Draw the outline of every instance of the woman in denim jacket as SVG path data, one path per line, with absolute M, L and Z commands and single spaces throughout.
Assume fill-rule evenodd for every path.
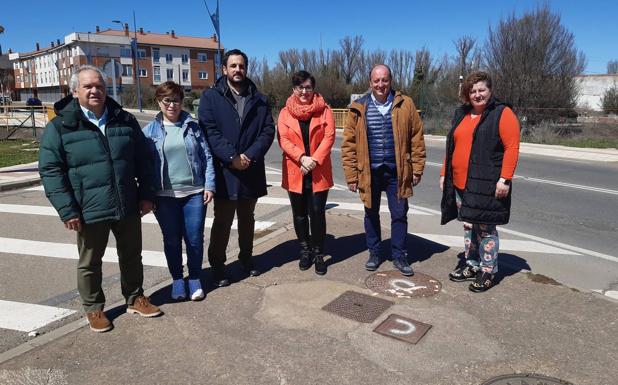
M 189 113 L 181 110 L 184 93 L 181 87 L 172 81 L 168 81 L 158 86 L 155 93 L 161 112 L 143 129 L 145 136 L 149 139 L 155 170 L 155 187 L 157 191 L 155 201 L 155 214 L 163 235 L 164 250 L 169 270 L 173 280 L 171 297 L 175 300 L 185 299 L 187 295 L 183 278 L 182 253 L 182 241 L 184 237 L 187 257 L 189 296 L 191 300 L 202 300 L 205 295 L 200 282 L 200 275 L 203 258 L 206 206 L 213 198 L 215 190 L 215 177 L 211 153 L 202 130 Z

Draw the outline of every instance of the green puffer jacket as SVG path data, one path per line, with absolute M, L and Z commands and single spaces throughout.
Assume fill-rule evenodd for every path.
M 86 224 L 109 220 L 118 220 L 126 216 L 139 213 L 138 204 L 139 200 L 152 200 L 154 196 L 150 163 L 144 135 L 135 117 L 121 108 L 111 97 L 106 100 L 108 115 L 105 135 L 84 116 L 77 99 L 70 96 L 54 104 L 57 115 L 46 127 L 41 141 L 39 157 L 39 170 L 46 195 L 64 223 L 71 218 L 80 217 Z

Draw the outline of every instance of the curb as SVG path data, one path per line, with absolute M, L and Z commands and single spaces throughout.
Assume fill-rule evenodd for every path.
M 25 342 L 11 349 L 0 354 L 0 364 L 1 364 L 28 352 L 34 349 L 45 345 L 73 332 L 77 331 L 83 327 L 88 326 L 87 320 L 83 316 L 78 319 L 33 339 Z M 293 225 L 285 225 L 272 232 L 262 237 L 256 239 L 253 243 L 254 247 L 273 239 L 292 229 Z M 169 278 L 163 281 L 158 283 L 147 289 L 144 289 L 144 295 L 149 296 L 153 293 L 167 286 L 171 285 L 173 279 Z M 104 308 L 107 310 L 127 305 L 123 299 Z M 230 253 L 231 255 L 236 254 L 238 249 L 233 249 Z M 205 264 L 201 267 L 204 268 Z M 229 261 L 233 261 L 231 258 Z
M 0 192 L 2 192 L 34 186 L 40 184 L 40 176 L 25 178 L 20 180 L 14 181 L 4 182 L 0 182 Z

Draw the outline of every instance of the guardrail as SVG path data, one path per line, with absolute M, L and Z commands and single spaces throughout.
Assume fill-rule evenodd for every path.
M 342 109 L 332 109 L 333 114 L 335 122 L 335 127 L 338 128 L 343 128 L 345 123 L 345 119 L 349 110 L 350 109 L 344 108 Z
M 20 106 L 2 105 L 0 108 L 0 127 L 5 129 L 4 139 L 11 138 L 17 131 L 25 129 L 31 129 L 33 138 L 37 138 L 37 128 L 42 128 L 55 116 L 51 107 L 39 106 Z

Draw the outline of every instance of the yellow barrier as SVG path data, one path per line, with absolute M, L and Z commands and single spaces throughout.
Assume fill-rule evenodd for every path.
M 349 110 L 350 109 L 332 109 L 334 118 L 335 120 L 335 127 L 338 128 L 342 128 L 344 127 L 345 119 Z
M 48 106 L 47 109 L 47 113 L 48 121 L 50 121 L 56 116 L 54 108 Z

